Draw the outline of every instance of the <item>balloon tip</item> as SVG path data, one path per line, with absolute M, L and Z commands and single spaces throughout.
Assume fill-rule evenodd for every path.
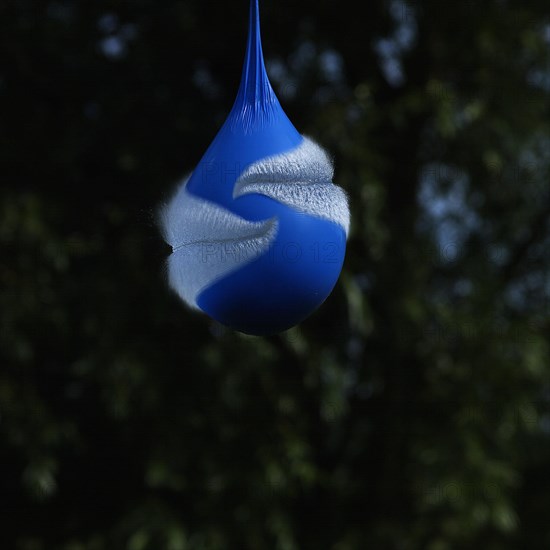
M 238 96 L 243 103 L 264 105 L 273 102 L 276 98 L 268 78 L 265 66 L 262 47 L 260 29 L 259 3 L 258 0 L 250 0 L 250 9 L 248 35 L 246 51 L 241 83 Z

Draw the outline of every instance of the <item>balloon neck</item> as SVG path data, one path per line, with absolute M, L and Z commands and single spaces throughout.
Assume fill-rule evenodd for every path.
M 261 42 L 258 0 L 250 0 L 250 15 L 247 45 L 240 87 L 237 96 L 233 109 L 233 114 L 239 117 L 244 117 L 250 124 L 258 115 L 262 120 L 275 107 L 280 107 L 268 77 L 265 66 Z

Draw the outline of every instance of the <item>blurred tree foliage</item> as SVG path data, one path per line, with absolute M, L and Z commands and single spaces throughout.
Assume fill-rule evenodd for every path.
M 273 82 L 291 121 L 335 154 L 337 182 L 350 193 L 354 222 L 343 276 L 331 297 L 311 319 L 282 335 L 258 339 L 231 332 L 186 309 L 166 287 L 162 268 L 168 251 L 157 231 L 154 213 L 178 180 L 196 164 L 232 105 L 240 76 L 248 6 L 243 2 L 3 0 L 0 4 L 0 247 L 0 479 L 2 548 L 19 550 L 350 549 L 545 549 L 550 547 L 550 367 L 549 363 L 550 245 L 550 15 L 547 0 L 371 2 L 366 19 L 352 2 L 262 2 L 264 48 Z

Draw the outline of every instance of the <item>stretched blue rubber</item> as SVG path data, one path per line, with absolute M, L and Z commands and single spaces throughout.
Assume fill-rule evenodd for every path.
M 187 185 L 188 192 L 196 196 L 215 203 L 250 221 L 263 220 L 276 217 L 278 221 L 278 233 L 268 252 L 212 284 L 200 293 L 196 303 L 204 312 L 227 326 L 249 334 L 267 334 L 282 331 L 300 322 L 322 304 L 335 286 L 341 270 L 345 253 L 346 235 L 344 229 L 335 223 L 299 212 L 264 195 L 254 193 L 233 199 L 233 191 L 236 181 L 245 168 L 262 159 L 290 151 L 303 144 L 303 139 L 285 114 L 268 79 L 263 57 L 260 33 L 258 0 L 251 0 L 249 31 L 241 84 L 233 107 L 226 121 L 194 171 Z

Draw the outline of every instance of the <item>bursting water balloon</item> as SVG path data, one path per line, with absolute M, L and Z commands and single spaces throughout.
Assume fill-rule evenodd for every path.
M 302 321 L 323 303 L 337 282 L 343 263 L 350 220 L 346 194 L 332 182 L 333 172 L 332 162 L 324 150 L 310 139 L 299 134 L 284 112 L 271 86 L 265 68 L 260 37 L 258 0 L 251 0 L 249 32 L 242 78 L 237 97 L 229 116 L 192 174 L 180 184 L 174 196 L 162 210 L 161 223 L 164 237 L 173 250 L 168 259 L 168 277 L 170 285 L 189 306 L 202 311 L 223 324 L 241 332 L 258 335 L 280 332 Z

